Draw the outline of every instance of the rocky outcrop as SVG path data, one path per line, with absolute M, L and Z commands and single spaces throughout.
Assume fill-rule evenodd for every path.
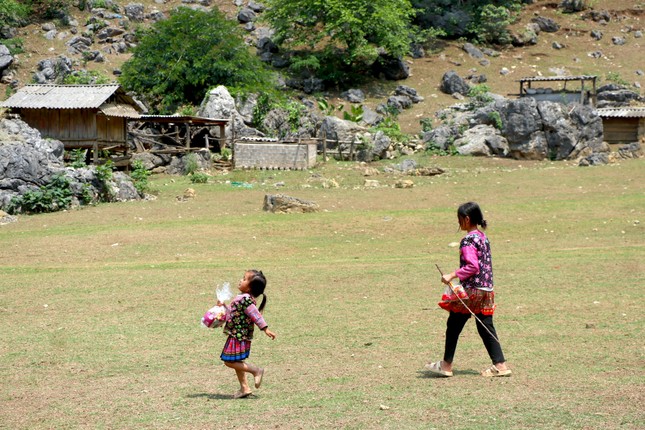
M 38 131 L 30 127 L 20 119 L 0 119 L 0 209 L 7 211 L 20 212 L 25 208 L 18 203 L 25 194 L 37 192 L 47 188 L 57 177 L 63 177 L 68 184 L 72 205 L 86 204 L 101 201 L 123 201 L 140 199 L 142 197 L 136 189 L 128 176 L 120 172 L 112 172 L 110 180 L 103 180 L 95 167 L 77 168 L 66 167 L 63 161 L 64 149 L 62 142 L 51 139 L 43 139 Z M 41 205 L 51 207 L 43 207 L 41 211 L 51 211 L 65 208 L 57 207 L 57 203 L 42 199 Z
M 464 110 L 462 105 L 454 108 L 451 113 L 444 111 L 440 114 L 446 117 L 446 122 L 422 136 L 430 149 L 448 150 L 451 144 L 462 155 L 505 156 L 517 159 L 546 159 L 561 160 L 576 159 L 594 154 L 606 153 L 610 150 L 603 140 L 602 121 L 593 108 L 585 105 L 575 104 L 566 106 L 561 104 L 547 101 L 538 102 L 534 99 L 526 97 L 515 100 L 499 99 L 475 110 Z

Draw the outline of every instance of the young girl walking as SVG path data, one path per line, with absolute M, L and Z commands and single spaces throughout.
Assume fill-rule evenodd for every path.
M 264 373 L 264 369 L 244 361 L 249 357 L 254 328 L 254 324 L 268 336 L 275 340 L 276 334 L 269 330 L 267 324 L 261 314 L 266 304 L 266 295 L 264 295 L 260 306 L 256 308 L 256 298 L 264 292 L 266 285 L 266 278 L 261 271 L 249 270 L 244 273 L 243 278 L 239 281 L 238 288 L 241 293 L 235 297 L 227 308 L 227 319 L 224 328 L 224 333 L 228 335 L 227 339 L 220 357 L 226 366 L 235 370 L 241 389 L 232 395 L 235 399 L 247 397 L 252 393 L 246 378 L 246 373 L 251 373 L 254 377 L 254 388 L 260 388 Z M 219 306 L 225 305 L 218 301 Z
M 460 244 L 460 268 L 453 272 L 442 276 L 442 282 L 449 285 L 454 279 L 459 279 L 468 297 L 464 301 L 468 308 L 459 300 L 440 303 L 441 307 L 449 311 L 445 341 L 445 347 L 443 360 L 426 364 L 425 368 L 435 374 L 447 377 L 453 376 L 453 360 L 460 333 L 471 316 L 469 308 L 476 317 L 477 330 L 486 348 L 492 362 L 491 366 L 481 372 L 482 376 L 488 377 L 511 376 L 511 371 L 507 366 L 493 323 L 493 316 L 495 308 L 494 300 L 492 260 L 489 240 L 486 236 L 478 227 L 485 229 L 487 225 L 479 206 L 472 201 L 461 205 L 458 209 L 458 220 L 460 229 L 467 232 Z

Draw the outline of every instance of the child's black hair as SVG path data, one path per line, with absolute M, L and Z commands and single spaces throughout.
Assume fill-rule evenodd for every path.
M 467 202 L 458 207 L 458 219 L 464 219 L 469 216 L 470 223 L 476 226 L 479 225 L 485 230 L 487 226 L 487 221 L 483 218 L 483 214 L 478 204 L 474 202 Z
M 259 295 L 263 295 L 262 301 L 258 309 L 260 312 L 264 309 L 267 299 L 266 295 L 264 292 L 267 282 L 266 278 L 262 271 L 252 269 L 247 271 L 252 273 L 253 277 L 251 278 L 250 283 L 251 295 L 254 297 L 258 297 Z

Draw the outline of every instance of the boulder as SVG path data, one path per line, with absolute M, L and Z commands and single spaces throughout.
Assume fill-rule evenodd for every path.
M 1 71 L 9 67 L 12 63 L 14 59 L 9 50 L 5 45 L 1 44 L 0 45 L 0 71 Z
M 539 26 L 540 30 L 548 33 L 552 33 L 556 32 L 560 29 L 560 25 L 556 23 L 553 19 L 539 16 L 532 19 L 531 22 L 535 23 Z
M 562 0 L 559 6 L 563 12 L 568 13 L 572 13 L 579 12 L 584 10 L 588 7 L 587 5 L 587 1 L 583 0 Z
M 226 87 L 220 85 L 211 90 L 206 96 L 202 102 L 196 115 L 208 118 L 232 119 L 225 128 L 226 137 L 230 137 L 234 132 L 236 137 L 247 136 L 262 136 L 262 133 L 248 126 L 244 122 L 243 117 L 236 109 L 235 101 L 228 91 Z
M 390 80 L 400 80 L 407 79 L 410 75 L 409 66 L 402 57 L 395 57 L 384 54 L 379 56 L 379 57 L 373 66 L 374 75 L 378 76 L 382 74 L 385 79 Z
M 417 90 L 408 86 L 404 85 L 400 85 L 395 88 L 394 95 L 399 96 L 404 96 L 410 99 L 412 103 L 418 103 L 424 100 L 424 98 L 418 94 Z
M 497 155 L 506 156 L 509 152 L 509 148 L 508 143 L 505 138 L 501 136 L 499 130 L 491 126 L 485 125 L 478 125 L 465 131 L 459 139 L 455 140 L 454 144 L 458 152 L 462 155 L 484 156 Z
M 376 125 L 383 121 L 383 116 L 366 106 L 363 106 L 363 114 L 361 120 L 359 123 L 360 125 L 364 125 L 368 127 L 371 127 Z
M 470 57 L 477 59 L 483 59 L 485 54 L 471 43 L 465 43 L 462 47 L 462 48 L 465 52 L 469 54 Z
M 323 119 L 320 127 L 319 136 L 324 135 L 328 143 L 328 144 L 335 140 L 352 142 L 356 140 L 356 136 L 361 133 L 364 133 L 368 130 L 356 123 L 351 121 L 345 120 L 332 116 L 328 116 Z
M 365 100 L 365 95 L 362 90 L 358 89 L 350 89 L 346 91 L 341 93 L 341 97 L 351 103 L 363 103 Z
M 124 6 L 124 13 L 131 21 L 138 22 L 143 22 L 145 14 L 144 13 L 144 5 L 139 3 L 132 3 Z
M 281 194 L 273 195 L 267 194 L 264 198 L 263 210 L 268 212 L 277 213 L 310 213 L 319 211 L 319 206 L 314 202 L 305 200 Z
M 445 73 L 442 78 L 440 86 L 441 91 L 447 94 L 453 94 L 457 93 L 466 96 L 471 88 L 466 81 L 459 76 L 456 72 L 451 70 Z
M 243 24 L 251 22 L 253 22 L 257 19 L 256 14 L 253 10 L 247 7 L 241 9 L 238 14 L 237 17 L 238 22 Z
M 512 45 L 518 47 L 532 45 L 536 45 L 538 41 L 538 35 L 533 29 L 529 28 L 525 28 L 511 34 L 511 41 Z

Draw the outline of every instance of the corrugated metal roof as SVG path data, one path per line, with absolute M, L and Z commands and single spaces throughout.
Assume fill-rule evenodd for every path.
M 528 77 L 521 78 L 516 82 L 522 82 L 543 81 L 561 81 L 584 80 L 592 80 L 597 79 L 597 76 L 591 75 L 582 75 L 580 76 L 550 76 L 546 77 L 542 76 Z
M 77 109 L 98 108 L 102 105 L 111 97 L 118 92 L 120 97 L 127 103 L 136 104 L 130 97 L 128 97 L 118 84 L 94 85 L 57 85 L 47 84 L 45 85 L 27 85 L 21 88 L 8 99 L 0 104 L 0 106 L 7 108 L 40 109 Z
M 134 106 L 126 104 L 107 103 L 100 106 L 99 109 L 102 112 L 107 116 L 118 117 L 122 117 L 126 118 L 137 119 L 141 116 Z
M 613 118 L 645 118 L 645 107 L 622 107 L 618 108 L 601 108 L 597 109 L 598 114 L 600 117 Z

